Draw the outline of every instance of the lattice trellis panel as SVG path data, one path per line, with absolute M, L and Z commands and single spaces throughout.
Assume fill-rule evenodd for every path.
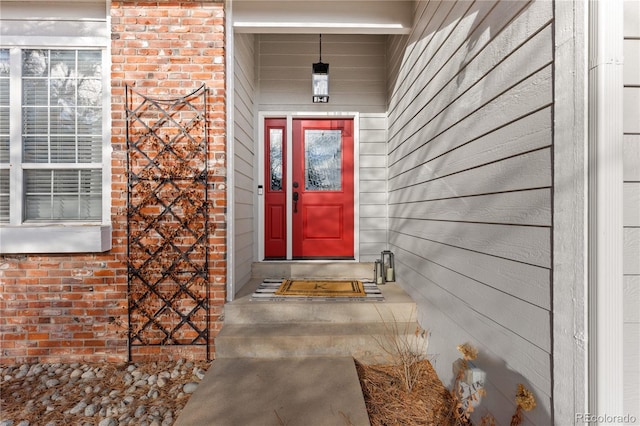
M 208 197 L 206 87 L 202 86 L 192 93 L 179 99 L 163 100 L 146 97 L 126 87 L 128 189 L 128 231 L 129 327 L 129 356 L 131 360 L 131 348 L 137 346 L 188 345 L 206 345 L 209 360 L 209 324 L 208 305 L 209 287 L 208 264 L 209 204 Z

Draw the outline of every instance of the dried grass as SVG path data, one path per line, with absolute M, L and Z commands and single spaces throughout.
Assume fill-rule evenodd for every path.
M 429 332 L 415 324 L 415 330 L 411 330 L 414 324 L 410 322 L 405 323 L 402 325 L 391 311 L 391 321 L 386 321 L 377 306 L 376 308 L 384 326 L 385 332 L 382 336 L 372 336 L 380 348 L 390 356 L 391 362 L 401 368 L 403 383 L 407 392 L 411 393 L 413 388 L 420 379 L 422 375 L 422 370 L 423 362 L 426 358 L 428 344 Z

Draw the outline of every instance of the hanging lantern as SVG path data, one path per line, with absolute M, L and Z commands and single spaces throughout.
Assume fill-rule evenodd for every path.
M 312 64 L 312 85 L 313 103 L 329 103 L 329 77 L 328 73 L 329 67 L 329 63 L 323 63 L 321 55 L 322 53 L 322 35 L 320 35 L 319 54 L 319 62 Z

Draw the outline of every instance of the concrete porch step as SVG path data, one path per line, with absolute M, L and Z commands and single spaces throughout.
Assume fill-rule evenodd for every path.
M 244 295 L 232 302 L 225 305 L 225 324 L 256 324 L 279 323 L 363 323 L 384 321 L 390 323 L 395 321 L 406 322 L 416 321 L 416 303 L 395 283 L 389 283 L 379 287 L 384 297 L 384 302 L 325 302 L 291 301 L 282 302 L 260 301 L 251 300 L 250 296 L 260 283 L 260 278 L 247 284 Z
M 330 302 L 324 301 L 276 301 L 252 300 L 251 295 L 264 278 L 288 278 L 278 274 L 283 271 L 292 274 L 294 278 L 310 277 L 325 278 L 372 279 L 360 276 L 370 267 L 347 262 L 335 264 L 313 262 L 309 263 L 265 262 L 267 266 L 255 264 L 254 274 L 260 276 L 250 281 L 234 301 L 225 305 L 224 326 L 216 338 L 216 359 L 239 358 L 328 357 L 341 356 L 351 356 L 364 363 L 381 363 L 389 360 L 388 348 L 381 346 L 389 343 L 389 335 L 407 342 L 416 342 L 415 332 L 418 328 L 415 303 L 396 282 L 379 286 L 385 301 Z
M 380 323 L 329 324 L 308 323 L 298 324 L 293 323 L 281 324 L 226 324 L 216 339 L 216 358 L 261 358 L 350 356 L 365 364 L 371 364 L 389 362 L 393 349 L 393 343 L 390 339 L 400 339 L 417 347 L 421 342 L 416 336 L 417 322 L 406 322 L 390 324 Z
M 340 278 L 361 279 L 373 280 L 374 271 L 374 264 L 370 262 L 338 261 L 267 261 L 263 262 L 255 262 L 252 266 L 252 278 L 332 278 L 336 279 Z

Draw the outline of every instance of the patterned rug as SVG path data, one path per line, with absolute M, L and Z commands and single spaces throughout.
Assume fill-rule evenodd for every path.
M 338 302 L 383 301 L 384 298 L 378 286 L 372 281 L 358 281 L 352 280 L 344 281 L 314 280 L 297 280 L 265 279 L 251 296 L 251 300 L 262 301 L 323 301 Z M 359 294 L 354 294 L 355 290 Z
M 284 280 L 280 287 L 276 290 L 275 295 L 282 296 L 299 296 L 322 297 L 361 297 L 365 296 L 363 285 L 361 281 L 353 280 L 342 281 L 318 280 Z

